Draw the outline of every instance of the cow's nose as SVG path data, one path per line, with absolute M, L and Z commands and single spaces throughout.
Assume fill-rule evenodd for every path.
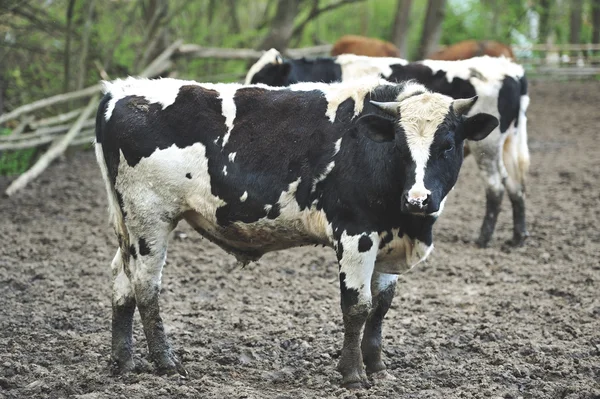
M 425 210 L 429 204 L 431 198 L 430 194 L 420 195 L 422 196 L 417 196 L 409 195 L 409 193 L 405 193 L 403 199 L 404 204 L 406 212 L 421 212 Z

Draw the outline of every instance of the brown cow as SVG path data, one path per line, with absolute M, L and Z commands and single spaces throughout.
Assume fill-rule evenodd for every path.
M 400 52 L 393 44 L 379 39 L 353 35 L 344 35 L 332 46 L 331 55 L 335 56 L 343 54 L 351 54 L 375 57 L 400 57 Z
M 447 60 L 449 61 L 462 60 L 485 55 L 496 57 L 504 56 L 514 61 L 514 55 L 510 46 L 494 41 L 487 41 L 465 40 L 444 48 L 428 55 L 426 59 L 439 60 Z

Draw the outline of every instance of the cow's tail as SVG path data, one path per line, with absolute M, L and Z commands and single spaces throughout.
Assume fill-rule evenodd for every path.
M 527 81 L 524 74 L 519 80 L 520 91 L 519 110 L 519 114 L 516 121 L 514 130 L 510 132 L 504 144 L 504 153 L 503 158 L 509 178 L 512 180 L 513 184 L 518 184 L 524 192 L 526 180 L 530 164 L 530 157 L 528 145 L 527 122 L 526 112 L 530 101 L 527 88 Z
M 96 131 L 95 150 L 96 156 L 101 172 L 104 181 L 108 199 L 109 221 L 113 227 L 118 238 L 120 251 L 122 259 L 124 265 L 129 265 L 130 255 L 130 244 L 129 233 L 125 223 L 123 212 L 121 208 L 122 205 L 114 185 L 114 176 L 110 176 L 109 171 L 109 166 L 106 161 L 106 149 L 102 147 L 106 144 L 106 118 L 105 120 L 106 109 L 111 97 L 110 92 L 104 96 L 99 105 L 96 118 Z

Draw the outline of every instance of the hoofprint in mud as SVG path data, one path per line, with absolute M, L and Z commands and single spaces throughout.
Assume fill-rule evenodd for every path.
M 112 221 L 119 240 L 119 248 L 112 263 L 113 285 L 112 355 L 116 372 L 133 370 L 132 325 L 136 305 L 139 310 L 151 357 L 160 372 L 187 374 L 169 346 L 162 322 L 158 303 L 162 269 L 166 259 L 168 235 L 183 218 L 199 232 L 244 263 L 258 259 L 266 252 L 309 244 L 321 244 L 335 248 L 338 257 L 341 300 L 345 332 L 339 368 L 344 386 L 357 387 L 369 385 L 366 373 L 386 372 L 381 357 L 381 324 L 394 296 L 396 274 L 423 260 L 433 248 L 432 226 L 441 212 L 447 195 L 455 184 L 463 160 L 463 140 L 483 140 L 498 124 L 496 117 L 482 113 L 466 117 L 477 98 L 458 100 L 430 92 L 418 84 L 394 84 L 374 78 L 334 84 L 299 84 L 287 89 L 229 84 L 206 84 L 170 79 L 154 80 L 130 79 L 105 84 L 106 94 L 98 108 L 96 152 L 108 193 Z
M 285 86 L 301 82 L 326 82 L 347 81 L 368 76 L 382 77 L 395 83 L 413 79 L 435 92 L 447 95 L 455 99 L 472 97 L 477 95 L 479 99 L 468 115 L 484 112 L 498 117 L 500 121 L 499 127 L 483 141 L 466 141 L 469 152 L 473 154 L 486 188 L 486 210 L 477 244 L 483 247 L 488 245 L 493 235 L 505 190 L 508 194 L 513 210 L 513 244 L 520 247 L 528 235 L 525 214 L 525 184 L 530 161 L 527 143 L 527 125 L 526 112 L 529 105 L 528 85 L 523 67 L 507 59 L 484 56 L 458 61 L 425 60 L 411 63 L 403 59 L 386 57 L 370 57 L 348 54 L 332 57 L 289 59 L 284 57 L 275 49 L 270 49 L 248 70 L 245 83 L 262 83 L 274 86 Z

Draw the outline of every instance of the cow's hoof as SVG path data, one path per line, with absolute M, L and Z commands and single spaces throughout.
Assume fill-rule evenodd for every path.
M 124 360 L 117 359 L 113 358 L 111 365 L 111 372 L 113 376 L 128 374 L 136 371 L 136 367 L 135 363 L 132 358 Z
M 347 376 L 344 376 L 341 385 L 343 388 L 350 389 L 367 389 L 371 387 L 371 384 L 367 378 L 366 373 L 362 372 L 363 373 L 353 373 Z
M 179 375 L 182 379 L 187 379 L 189 375 L 187 371 L 180 362 L 175 356 L 171 355 L 160 360 L 162 361 L 155 361 L 156 370 L 159 375 Z
M 526 231 L 523 233 L 516 233 L 514 234 L 512 239 L 507 242 L 508 245 L 515 247 L 523 247 L 525 243 L 526 239 L 531 235 Z
M 186 369 L 179 363 L 178 363 L 171 366 L 165 366 L 157 367 L 157 374 L 161 375 L 165 375 L 169 376 L 178 375 L 183 379 L 187 379 L 189 375 Z
M 341 386 L 346 389 L 351 390 L 365 389 L 369 389 L 371 386 L 370 382 L 367 380 L 359 380 L 361 381 L 357 381 L 342 383 Z
M 479 248 L 487 248 L 489 244 L 490 240 L 491 239 L 479 237 L 475 242 L 476 246 Z
M 391 381 L 396 380 L 398 379 L 395 377 L 390 373 L 386 370 L 381 370 L 370 374 L 370 377 L 374 380 L 387 380 Z

